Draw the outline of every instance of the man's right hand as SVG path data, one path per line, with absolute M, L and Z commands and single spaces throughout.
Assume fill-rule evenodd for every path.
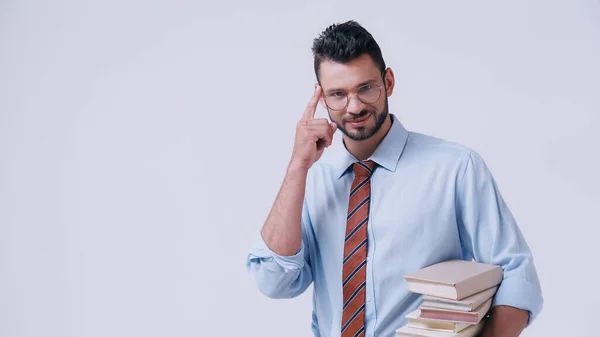
M 325 148 L 329 147 L 332 143 L 333 135 L 337 129 L 337 124 L 329 122 L 326 118 L 314 119 L 315 111 L 321 95 L 321 88 L 317 83 L 314 93 L 297 125 L 293 152 L 290 166 L 307 170 L 320 158 L 323 153 Z

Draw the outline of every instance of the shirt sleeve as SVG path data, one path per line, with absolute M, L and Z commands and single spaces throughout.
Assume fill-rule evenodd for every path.
M 457 221 L 463 249 L 466 255 L 478 262 L 494 264 L 503 267 L 503 280 L 500 285 L 493 301 L 493 306 L 504 305 L 515 307 L 529 312 L 528 326 L 533 322 L 542 309 L 543 301 L 540 285 L 534 262 L 532 253 L 514 218 L 502 197 L 496 183 L 484 161 L 478 153 L 471 151 L 464 168 L 464 173 L 457 183 Z
M 263 294 L 271 298 L 292 298 L 298 296 L 304 292 L 312 282 L 312 273 L 309 258 L 309 253 L 305 228 L 308 221 L 308 212 L 305 201 L 303 206 L 302 217 L 302 239 L 300 247 L 296 254 L 288 256 L 282 256 L 272 251 L 266 244 L 259 230 L 256 236 L 253 244 L 247 257 L 247 268 L 258 288 Z

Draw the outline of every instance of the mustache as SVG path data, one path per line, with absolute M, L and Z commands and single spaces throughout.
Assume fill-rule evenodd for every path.
M 375 110 L 371 109 L 364 109 L 358 114 L 350 114 L 342 119 L 343 122 L 352 122 L 352 121 L 360 119 L 367 115 L 371 113 L 375 113 Z

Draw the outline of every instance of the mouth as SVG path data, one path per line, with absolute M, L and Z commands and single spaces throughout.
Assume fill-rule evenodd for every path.
M 360 127 L 364 125 L 371 115 L 371 113 L 366 114 L 366 115 L 359 118 L 354 119 L 350 121 L 347 121 L 347 125 L 348 124 L 352 127 Z

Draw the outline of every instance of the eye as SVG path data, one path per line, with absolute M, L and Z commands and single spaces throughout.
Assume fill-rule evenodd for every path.
M 336 91 L 338 92 L 333 92 L 328 95 L 335 98 L 340 98 L 345 96 L 345 93 L 344 93 L 340 91 Z
M 373 87 L 372 85 L 367 85 L 360 87 L 359 92 L 365 92 L 370 90 L 374 88 Z

